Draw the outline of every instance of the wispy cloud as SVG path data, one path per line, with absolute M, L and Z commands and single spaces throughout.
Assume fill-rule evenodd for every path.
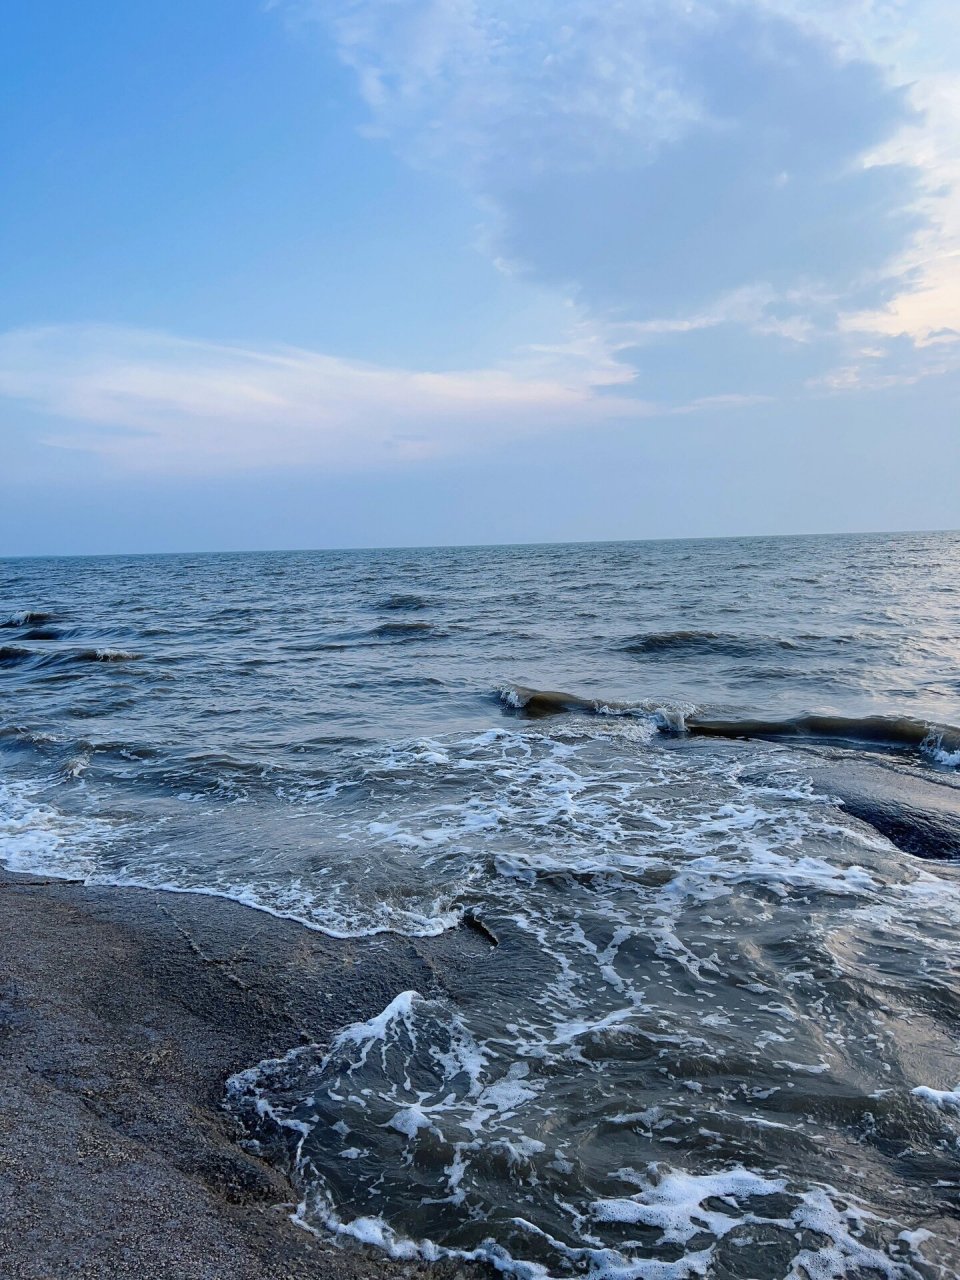
M 216 474 L 261 469 L 375 469 L 435 458 L 489 454 L 520 438 L 594 428 L 613 422 L 646 426 L 648 421 L 762 402 L 766 397 L 750 395 L 690 396 L 652 402 L 637 395 L 635 375 L 604 343 L 574 329 L 567 343 L 526 347 L 498 367 L 456 371 L 414 371 L 378 366 L 296 348 L 258 349 L 234 343 L 213 343 L 123 327 L 70 325 L 0 333 L 0 397 L 34 412 L 32 436 L 42 447 L 90 453 L 117 470 L 152 474 Z
M 726 325 L 736 325 L 755 335 L 775 336 L 799 343 L 809 342 L 818 330 L 814 316 L 835 305 L 836 298 L 814 288 L 793 288 L 779 293 L 767 284 L 746 285 L 721 296 L 708 306 L 687 314 L 610 325 L 607 330 L 622 350 L 659 337 L 696 332 Z
M 373 466 L 492 448 L 509 437 L 574 426 L 628 409 L 634 417 L 650 410 L 641 403 L 597 396 L 597 390 L 627 383 L 632 375 L 599 353 L 578 349 L 520 353 L 508 367 L 446 372 L 414 371 L 380 367 L 295 348 L 253 349 L 241 345 L 193 341 L 164 334 L 116 327 L 60 326 L 0 334 L 0 395 L 72 425 L 39 431 L 43 444 L 91 451 L 126 469 L 144 469 L 153 473 L 300 466 Z

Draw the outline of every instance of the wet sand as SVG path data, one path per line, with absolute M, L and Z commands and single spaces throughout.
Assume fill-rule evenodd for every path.
M 342 942 L 222 899 L 131 889 L 99 888 L 2 872 L 0 876 L 0 1275 L 6 1280 L 126 1280 L 291 1280 L 323 1276 L 344 1280 L 411 1275 L 423 1269 L 358 1248 L 340 1248 L 289 1223 L 296 1193 L 281 1173 L 242 1149 L 235 1125 L 220 1106 L 227 1075 L 301 1042 L 324 1041 L 344 1024 L 376 1014 L 402 989 L 437 992 L 444 972 L 485 953 L 488 945 L 475 931 L 459 930 L 438 939 L 414 940 L 392 936 Z

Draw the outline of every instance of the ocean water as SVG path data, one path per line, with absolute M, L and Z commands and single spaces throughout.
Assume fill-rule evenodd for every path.
M 909 854 L 843 804 L 824 779 L 869 766 L 882 786 L 909 782 L 960 802 L 960 534 L 922 534 L 527 547 L 0 561 L 0 859 L 8 868 L 231 897 L 337 936 L 434 935 L 468 922 L 486 952 L 444 975 L 446 995 L 402 991 L 377 1017 L 234 1077 L 229 1096 L 257 1143 L 288 1161 L 304 1198 L 297 1215 L 312 1230 L 370 1241 L 398 1257 L 477 1257 L 520 1277 L 592 1275 L 621 1279 L 952 1276 L 960 1272 L 960 862 Z

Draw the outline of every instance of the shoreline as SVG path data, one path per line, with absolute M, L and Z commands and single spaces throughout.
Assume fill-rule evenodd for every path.
M 406 987 L 433 993 L 444 988 L 442 973 L 487 955 L 490 945 L 468 927 L 423 940 L 388 934 L 342 941 L 225 899 L 144 889 L 92 886 L 2 870 L 0 874 L 0 1273 L 9 1280 L 134 1280 L 299 1280 L 323 1275 L 342 1280 L 413 1275 L 427 1265 L 392 1261 L 382 1253 L 318 1239 L 288 1220 L 298 1196 L 281 1172 L 241 1147 L 241 1128 L 221 1107 L 228 1075 L 302 1043 L 323 1042 L 349 1022 L 370 1018 Z
M 481 1263 L 398 1261 L 372 1247 L 315 1235 L 289 1220 L 299 1196 L 282 1169 L 244 1148 L 242 1125 L 223 1108 L 227 1077 L 302 1044 L 324 1043 L 348 1024 L 377 1016 L 403 990 L 455 999 L 458 984 L 482 974 L 497 938 L 468 912 L 461 926 L 433 938 L 386 933 L 344 940 L 235 900 L 204 893 L 103 885 L 0 869 L 0 1275 L 5 1280 L 334 1280 L 462 1280 L 491 1274 Z M 908 858 L 919 852 L 939 874 L 960 872 L 960 789 L 914 771 L 891 768 L 886 760 L 849 760 L 840 755 L 810 765 L 814 786 L 893 842 Z

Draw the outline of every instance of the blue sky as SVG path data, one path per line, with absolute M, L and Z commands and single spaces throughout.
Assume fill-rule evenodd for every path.
M 0 554 L 685 536 L 960 526 L 960 36 L 946 0 L 525 0 L 171 0 L 162 6 L 10 0 L 0 16 L 0 450 Z

